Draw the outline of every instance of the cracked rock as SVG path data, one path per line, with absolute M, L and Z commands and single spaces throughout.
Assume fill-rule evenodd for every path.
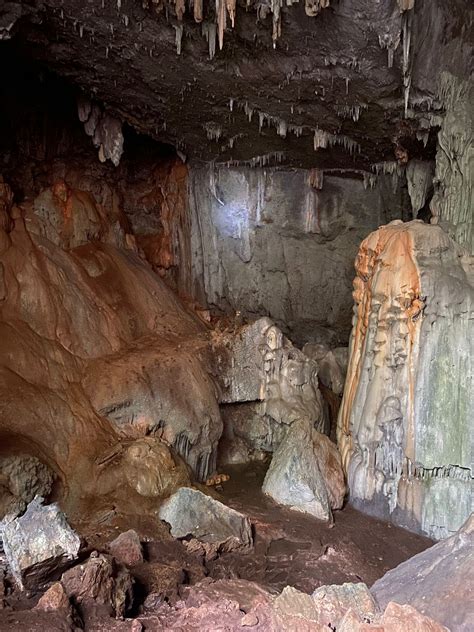
M 43 499 L 37 496 L 28 506 L 24 515 L 9 522 L 3 529 L 3 546 L 10 569 L 16 582 L 21 589 L 38 587 L 43 582 L 61 571 L 77 557 L 80 546 L 80 538 L 67 523 L 66 518 L 56 503 L 43 507 Z

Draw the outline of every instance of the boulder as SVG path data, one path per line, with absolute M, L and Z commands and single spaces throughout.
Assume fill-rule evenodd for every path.
M 373 621 L 378 613 L 379 609 L 367 586 L 363 583 L 345 583 L 341 585 L 331 585 L 323 586 L 315 590 L 312 595 L 312 599 L 318 613 L 318 622 L 328 627 L 332 626 L 339 630 L 339 624 L 349 609 L 352 610 L 361 621 Z
M 276 616 L 277 620 L 284 621 L 290 619 L 301 619 L 312 622 L 318 623 L 318 612 L 314 602 L 310 595 L 300 591 L 290 586 L 286 586 L 283 590 L 274 600 L 272 604 L 273 610 Z
M 132 605 L 133 597 L 133 581 L 128 571 L 119 565 L 109 556 L 98 554 L 94 552 L 85 563 L 71 568 L 62 575 L 61 582 L 68 597 L 76 604 L 87 610 L 89 607 L 102 609 L 105 614 L 118 617 L 123 617 Z
M 328 438 L 317 432 L 305 421 L 295 421 L 288 429 L 286 436 L 274 454 L 262 487 L 264 493 L 280 504 L 287 505 L 292 509 L 308 513 L 322 520 L 330 520 L 332 515 L 331 510 L 342 507 L 345 491 L 345 483 L 337 448 Z
M 292 344 L 269 318 L 262 318 L 241 328 L 237 333 L 215 334 L 216 364 L 215 372 L 218 377 L 221 388 L 220 402 L 225 403 L 261 402 L 257 413 L 263 418 L 266 414 L 277 423 L 288 425 L 298 419 L 307 419 L 319 430 L 323 431 L 327 429 L 328 421 L 325 417 L 320 393 L 318 389 L 317 364 Z
M 71 604 L 62 583 L 58 581 L 52 584 L 44 594 L 40 598 L 34 610 L 49 611 L 56 611 L 61 610 L 67 612 L 72 612 Z
M 54 479 L 54 475 L 50 468 L 43 463 L 36 457 L 28 455 L 12 455 L 0 459 L 0 478 L 8 489 L 10 493 L 21 506 L 21 511 L 24 511 L 28 503 L 32 501 L 35 496 L 47 497 L 51 491 Z
M 205 543 L 213 545 L 219 549 L 228 551 L 235 549 L 248 550 L 253 544 L 253 539 L 250 521 L 247 517 L 197 490 L 187 487 L 183 487 L 162 504 L 159 513 L 160 519 L 168 523 L 171 528 L 171 534 L 176 538 L 184 538 L 188 536 L 192 536 Z
M 466 632 L 471 629 L 474 618 L 474 602 L 473 598 L 474 576 L 474 513 L 457 534 L 416 555 L 388 572 L 372 586 L 371 591 L 380 605 L 384 607 L 391 601 L 415 607 L 422 614 L 433 618 L 446 626 L 453 632 Z
M 143 562 L 144 561 L 142 547 L 139 537 L 135 530 L 132 529 L 122 533 L 109 544 L 109 552 L 118 562 L 130 566 L 134 566 Z
M 406 631 L 415 632 L 449 632 L 448 628 L 428 617 L 422 614 L 413 607 L 406 605 L 400 605 L 391 601 L 387 606 L 378 624 L 374 631 L 380 627 L 385 632 L 402 632 Z M 361 632 L 365 631 L 366 627 L 361 627 Z M 367 632 L 369 632 L 371 626 L 367 626 Z
M 3 527 L 3 546 L 7 560 L 15 581 L 21 589 L 38 586 L 44 581 L 58 574 L 77 557 L 80 546 L 80 538 L 67 523 L 66 518 L 56 503 L 49 505 L 43 506 L 43 499 L 37 496 L 28 506 L 25 514 L 13 520 Z

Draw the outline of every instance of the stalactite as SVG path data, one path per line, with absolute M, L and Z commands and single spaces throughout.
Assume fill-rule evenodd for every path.
M 415 4 L 415 0 L 398 0 L 398 4 L 401 12 L 412 10 L 413 9 Z
M 290 132 L 294 134 L 297 138 L 301 137 L 303 133 L 303 126 L 295 125 L 289 125 L 288 128 Z
M 312 17 L 316 16 L 320 13 L 322 9 L 329 7 L 330 3 L 330 0 L 305 0 L 305 12 L 307 16 Z
M 194 0 L 193 7 L 193 14 L 195 22 L 198 23 L 202 22 L 203 18 L 203 0 Z
M 176 16 L 179 21 L 182 21 L 185 10 L 186 9 L 185 0 L 175 0 L 175 8 Z
M 405 167 L 397 162 L 395 161 L 386 161 L 372 165 L 372 168 L 376 175 L 380 175 L 380 174 L 392 176 L 392 183 L 394 192 L 398 187 L 399 179 L 405 176 Z
M 434 169 L 434 163 L 426 161 L 414 160 L 410 160 L 406 168 L 407 185 L 412 207 L 413 218 L 416 219 L 418 211 L 424 206 L 430 189 L 433 185 Z
M 272 20 L 272 36 L 273 46 L 275 49 L 277 40 L 281 35 L 281 16 L 282 0 L 271 0 Z
M 212 22 L 202 22 L 202 33 L 208 43 L 209 57 L 211 61 L 215 56 L 216 44 L 217 31 L 216 24 Z
M 287 131 L 287 122 L 281 119 L 278 121 L 277 130 L 277 134 L 282 137 L 286 139 Z
M 379 34 L 379 44 L 382 49 L 387 49 L 387 62 L 388 68 L 393 68 L 394 53 L 400 44 L 401 30 L 398 30 L 395 36 L 392 32 L 388 32 L 383 34 Z
M 321 148 L 327 148 L 329 135 L 328 133 L 318 128 L 314 130 L 314 143 L 313 141 L 314 150 L 316 151 Z
M 277 151 L 266 154 L 258 156 L 246 161 L 230 160 L 224 163 L 227 167 L 231 167 L 235 166 L 240 167 L 244 166 L 253 168 L 258 167 L 262 168 L 267 166 L 273 163 L 277 164 L 282 163 L 285 157 L 285 152 Z
M 206 133 L 208 140 L 212 140 L 217 141 L 221 138 L 222 134 L 222 128 L 216 123 L 211 121 L 206 123 L 205 126 Z
M 216 0 L 216 8 L 217 26 L 219 46 L 219 49 L 222 50 L 224 37 L 224 33 L 226 28 L 226 14 L 227 16 L 225 0 Z
M 232 27 L 233 28 L 235 24 L 236 1 L 237 0 L 226 0 L 226 7 L 231 21 Z
M 368 172 L 364 172 L 363 175 L 363 179 L 364 189 L 368 189 L 368 188 L 372 189 L 375 188 L 377 181 L 377 176 Z
M 413 18 L 413 13 L 412 9 L 414 4 L 414 0 L 410 4 L 410 0 L 399 0 L 405 5 L 411 4 L 408 10 L 404 10 L 402 17 L 403 49 L 403 75 L 404 97 L 404 105 L 405 117 L 407 117 L 411 84 L 412 76 L 411 49 L 412 26 Z
M 336 109 L 338 116 L 341 116 L 345 118 L 351 118 L 354 122 L 358 121 L 360 117 L 361 111 L 369 109 L 366 104 L 356 104 L 354 105 L 344 105 Z
M 253 116 L 253 112 L 254 112 L 253 108 L 248 105 L 248 102 L 246 102 L 244 106 L 244 111 L 246 115 L 249 122 L 251 122 Z
M 177 55 L 181 55 L 182 44 L 182 40 L 183 36 L 184 28 L 182 24 L 178 24 L 180 25 L 175 25 L 175 35 L 176 49 Z

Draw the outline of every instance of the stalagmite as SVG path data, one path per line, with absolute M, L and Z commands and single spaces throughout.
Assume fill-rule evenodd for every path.
M 338 440 L 347 474 L 351 500 L 359 508 L 435 538 L 445 537 L 459 528 L 471 511 L 473 476 L 471 465 L 472 441 L 469 412 L 474 407 L 471 372 L 474 289 L 469 280 L 469 269 L 472 263 L 460 257 L 459 248 L 440 227 L 417 221 L 406 223 L 395 221 L 373 233 L 362 243 L 356 262 L 357 275 L 354 281 L 355 304 L 348 373 L 338 423 Z

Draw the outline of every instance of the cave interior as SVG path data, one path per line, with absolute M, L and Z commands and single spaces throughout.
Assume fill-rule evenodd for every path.
M 188 0 L 9 0 L 0 4 L 0 545 L 0 630 L 48 631 L 283 630 L 350 632 L 469 631 L 474 620 L 473 427 L 474 395 L 474 117 L 472 77 L 474 10 L 471 0 Z

